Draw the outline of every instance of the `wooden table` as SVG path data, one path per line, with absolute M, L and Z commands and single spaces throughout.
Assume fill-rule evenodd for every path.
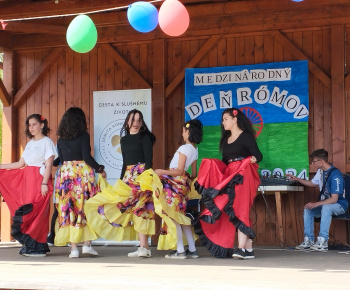
M 276 233 L 280 241 L 281 247 L 284 247 L 285 243 L 283 231 L 282 207 L 281 204 L 281 193 L 288 193 L 289 204 L 291 215 L 293 227 L 297 228 L 297 224 L 296 220 L 295 209 L 294 192 L 304 191 L 304 186 L 277 185 L 271 185 L 265 186 L 259 185 L 258 192 L 266 195 L 275 194 L 276 210 Z

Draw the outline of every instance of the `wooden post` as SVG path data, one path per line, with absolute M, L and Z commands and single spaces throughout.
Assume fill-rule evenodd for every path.
M 331 28 L 331 72 L 332 112 L 332 117 L 331 121 L 332 127 L 332 161 L 342 172 L 346 172 L 346 135 L 345 106 L 346 108 L 345 99 L 345 83 L 344 79 L 345 75 L 345 32 L 344 25 L 332 25 Z
M 153 71 L 153 79 L 152 102 L 152 132 L 156 135 L 157 139 L 154 149 L 155 156 L 153 164 L 153 168 L 166 168 L 166 147 L 167 149 L 165 130 L 165 80 L 166 68 L 165 45 L 165 39 L 158 39 L 154 41 L 154 47 L 153 54 L 154 58 Z
M 281 204 L 281 193 L 280 191 L 276 191 L 275 193 L 276 209 L 276 215 L 277 219 L 276 226 L 276 231 L 277 237 L 279 240 L 281 248 L 282 247 L 284 247 L 284 243 L 285 243 L 284 239 L 284 235 L 283 230 L 284 232 L 283 225 L 282 213 Z
M 157 139 L 154 148 L 153 168 L 166 168 L 166 151 L 167 147 L 165 129 L 165 90 L 166 86 L 165 81 L 166 68 L 165 45 L 165 39 L 158 39 L 154 41 L 153 50 L 153 79 L 152 102 L 152 131 L 156 136 Z M 160 228 L 161 224 L 161 220 L 157 214 L 156 217 L 156 235 L 152 239 L 152 244 L 156 244 L 158 241 L 158 235 Z
M 16 69 L 15 60 L 15 53 L 12 51 L 8 51 L 4 53 L 4 60 L 3 79 L 4 85 L 8 92 L 11 97 L 11 105 L 3 108 L 2 142 L 2 159 L 1 163 L 10 163 L 16 161 L 17 156 L 16 155 L 16 116 L 15 109 L 13 105 L 13 98 L 15 91 L 15 73 Z M 12 239 L 10 234 L 11 220 L 10 213 L 6 203 L 3 202 L 1 197 L 1 230 L 0 232 L 1 242 L 8 242 Z

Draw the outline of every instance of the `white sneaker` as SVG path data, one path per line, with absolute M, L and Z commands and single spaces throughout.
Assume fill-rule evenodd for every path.
M 128 256 L 129 257 L 151 257 L 151 250 L 141 247 L 140 246 L 137 250 L 137 251 L 129 253 Z
M 71 249 L 69 256 L 69 258 L 79 258 L 79 251 L 76 247 L 76 249 Z
M 325 241 L 325 238 L 321 237 L 317 237 L 317 240 L 315 244 L 310 247 L 311 250 L 318 251 L 328 251 L 328 241 Z
M 82 247 L 82 254 L 87 254 L 91 255 L 98 256 L 98 252 L 97 251 L 93 249 L 91 245 L 85 245 L 85 243 Z
M 304 239 L 303 243 L 302 243 L 294 248 L 297 250 L 305 250 L 310 249 L 310 247 L 314 245 L 314 242 L 310 240 L 309 239 L 308 237 L 304 237 Z

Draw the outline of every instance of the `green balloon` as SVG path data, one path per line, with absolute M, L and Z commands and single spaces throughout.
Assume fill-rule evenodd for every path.
M 71 49 L 79 53 L 84 53 L 88 52 L 93 49 L 96 44 L 97 40 L 97 31 L 96 27 L 90 17 L 83 15 L 79 15 L 73 19 L 69 26 L 67 30 L 66 36 L 67 42 Z

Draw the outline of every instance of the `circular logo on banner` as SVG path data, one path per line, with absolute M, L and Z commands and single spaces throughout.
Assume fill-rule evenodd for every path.
M 113 168 L 118 169 L 122 169 L 122 158 L 120 142 L 121 137 L 120 136 L 120 131 L 124 123 L 124 120 L 117 120 L 108 124 L 103 130 L 100 137 L 99 143 L 100 153 L 102 157 L 106 164 Z

